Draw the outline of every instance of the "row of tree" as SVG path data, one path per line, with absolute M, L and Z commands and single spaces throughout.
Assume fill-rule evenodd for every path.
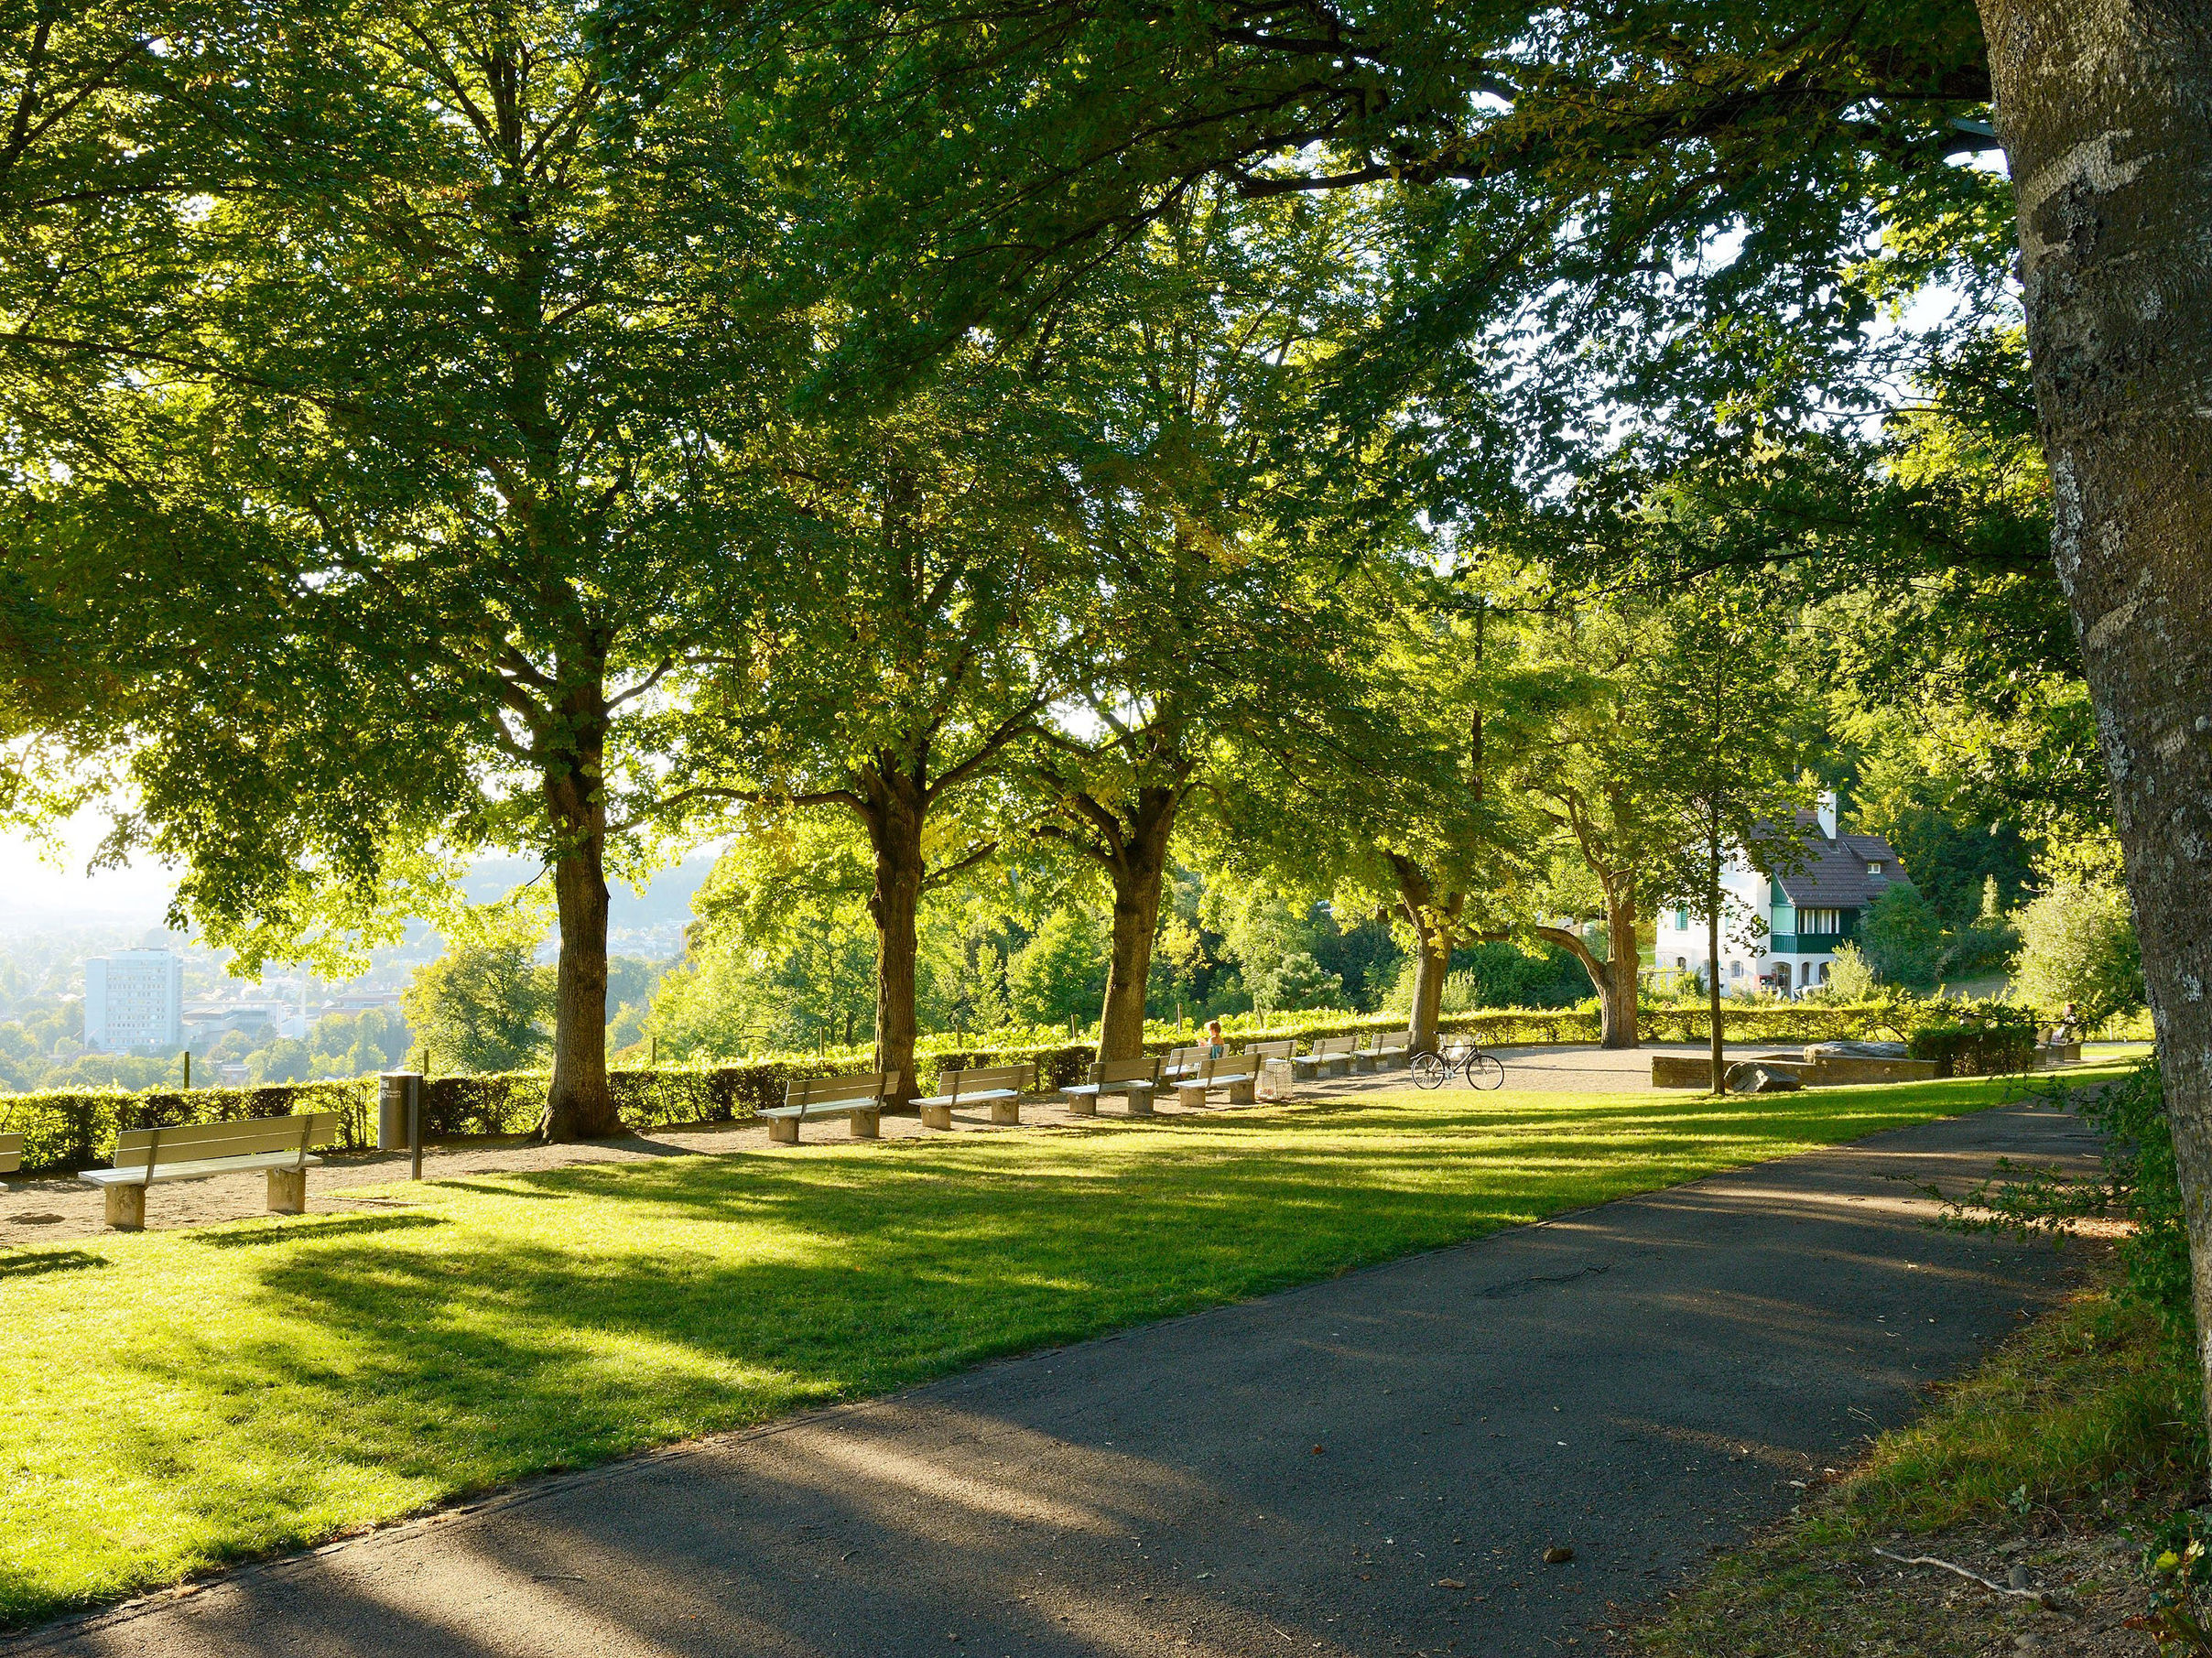
M 1439 754 L 1448 699 L 1339 695 L 1376 608 L 1404 618 L 1428 666 L 1492 662 L 1484 610 L 1404 597 L 1403 581 L 1510 548 L 1564 576 L 1665 586 L 1731 570 L 1861 615 L 1868 673 L 1949 656 L 2016 666 L 1972 764 L 2055 798 L 2112 788 L 2200 1261 L 2212 1258 L 2212 973 L 2199 902 L 2212 858 L 2212 580 L 2206 579 L 2212 263 L 2203 249 L 2212 39 L 2153 0 L 1930 0 L 1373 7 L 1360 16 L 1208 0 L 1126 7 L 510 0 L 449 18 L 310 0 L 271 16 L 220 0 L 16 12 L 0 32 L 0 415 L 11 449 L 0 638 L 15 805 L 32 815 L 67 805 L 89 755 L 120 754 L 133 801 L 118 829 L 188 864 L 181 906 L 250 964 L 266 951 L 336 953 L 483 841 L 534 849 L 550 863 L 564 942 L 549 1132 L 602 1128 L 605 876 L 700 831 L 841 810 L 869 840 L 887 1061 L 908 1042 L 914 906 L 987 848 L 1003 759 L 1063 763 L 1061 828 L 1141 906 L 1166 815 L 1207 786 L 1263 810 L 1283 775 L 1309 823 L 1366 810 L 1406 768 L 1351 764 L 1399 731 Z M 1697 742 L 1652 746 L 1713 849 L 1740 805 L 1729 681 L 1760 626 L 1722 582 L 1651 695 Z M 1520 840 L 1484 829 L 1511 716 L 1450 731 L 1463 812 L 1379 851 L 1433 961 Z M 1542 807 L 1614 908 L 1604 838 L 1637 839 L 1637 807 L 1576 788 Z M 1185 706 L 1269 763 L 1182 770 Z M 1873 446 L 1859 423 L 1917 373 L 1929 397 Z M 1901 305 L 1940 289 L 1957 303 L 1930 329 Z

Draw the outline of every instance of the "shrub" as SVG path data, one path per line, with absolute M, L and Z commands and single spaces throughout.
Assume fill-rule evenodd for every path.
M 1911 1033 L 1906 1048 L 1912 1058 L 1936 1061 L 1938 1077 L 2013 1074 L 2026 1069 L 2033 1061 L 2036 1034 L 2032 1011 L 2009 1003 L 1992 1002 L 1961 1005 L 1961 1013 L 1938 1013 L 1935 1021 Z
M 1829 1000 L 1840 1002 L 1861 1002 L 1875 996 L 1877 981 L 1874 970 L 1856 943 L 1847 940 L 1837 946 L 1827 979 L 1823 987 Z
M 2021 948 L 2015 970 L 2019 994 L 2054 1014 L 2067 1001 L 2076 1003 L 2085 1027 L 2093 1029 L 2143 1007 L 2146 998 L 2141 952 L 2126 896 L 2116 882 L 2058 884 L 2029 904 L 2020 916 Z

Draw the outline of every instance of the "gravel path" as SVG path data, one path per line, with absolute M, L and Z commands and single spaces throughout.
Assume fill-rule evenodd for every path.
M 510 1136 L 447 1141 L 425 1148 L 425 1178 L 552 1168 L 576 1163 L 617 1161 L 758 1149 L 769 1144 L 764 1126 L 742 1123 L 703 1125 L 580 1145 L 529 1146 Z M 1610 1052 L 1586 1047 L 1496 1049 L 1507 1066 L 1506 1088 L 1591 1091 L 1648 1089 L 1652 1053 L 1699 1051 L 1688 1047 L 1651 1046 L 1643 1049 Z M 102 1193 L 71 1176 L 12 1179 L 0 1193 L 0 1247 L 95 1235 L 105 1231 Z M 266 1179 L 259 1172 L 157 1186 L 147 1196 L 148 1230 L 199 1226 L 266 1213 Z M 348 1195 L 348 1189 L 406 1178 L 405 1154 L 329 1154 L 309 1177 L 309 1208 L 341 1211 L 374 1206 Z M 1304 1083 L 1300 1097 L 1387 1092 L 1410 1087 L 1405 1071 Z M 1085 1122 L 1056 1103 L 1024 1108 L 1026 1123 L 1070 1126 Z M 917 1117 L 885 1117 L 882 1132 L 892 1138 L 926 1134 Z M 987 1111 L 956 1113 L 956 1132 L 1009 1132 L 991 1125 Z M 808 1141 L 846 1138 L 841 1122 L 808 1128 Z M 1158 1113 L 1173 1114 L 1177 1107 L 1163 1101 Z

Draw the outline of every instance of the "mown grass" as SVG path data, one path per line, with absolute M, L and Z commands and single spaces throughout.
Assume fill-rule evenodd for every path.
M 1732 1658 L 1786 1653 L 1793 1658 L 1844 1658 L 1844 1654 L 1909 1653 L 1924 1658 L 1987 1653 L 2019 1608 L 1973 1589 L 1960 1609 L 1957 1579 L 1926 1568 L 1901 1573 L 1873 1555 L 1874 1545 L 1914 1555 L 1914 1538 L 1938 1537 L 1937 1555 L 1950 1557 L 2002 1538 L 2028 1547 L 2071 1525 L 2110 1533 L 2131 1521 L 2156 1520 L 2185 1505 L 2204 1483 L 2207 1451 L 2189 1355 L 2174 1349 L 2148 1311 L 2122 1306 L 2100 1284 L 2030 1326 L 1940 1396 L 1923 1419 L 1881 1436 L 1862 1462 L 1802 1515 L 1752 1546 L 1719 1561 L 1706 1582 L 1632 1640 L 1641 1658 Z
M 980 1360 L 1224 1302 L 1698 1175 L 1995 1102 L 2022 1084 L 1978 1079 L 1712 1101 L 1683 1096 L 1406 1093 L 1133 1124 L 752 1152 L 382 1187 L 392 1211 L 272 1219 L 0 1253 L 0 1370 L 12 1382 L 0 1422 L 0 1622 L 17 1626 L 244 1556 L 296 1546 L 515 1479 L 895 1387 Z

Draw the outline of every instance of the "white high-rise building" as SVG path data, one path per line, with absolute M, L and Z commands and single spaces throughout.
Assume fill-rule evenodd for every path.
M 167 948 L 142 948 L 87 959 L 84 963 L 84 1039 L 89 1048 L 114 1052 L 150 1048 L 175 1048 L 182 1045 L 181 959 Z

